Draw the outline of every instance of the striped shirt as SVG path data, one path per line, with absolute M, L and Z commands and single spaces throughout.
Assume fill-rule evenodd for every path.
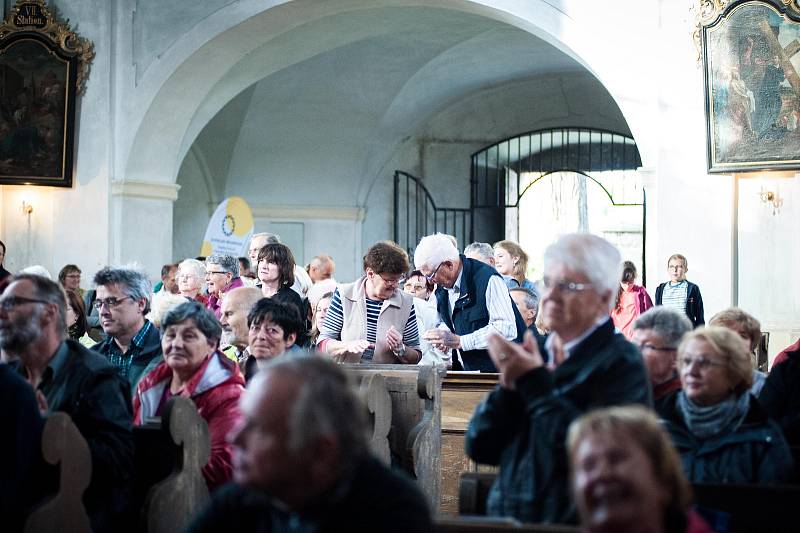
M 684 280 L 676 284 L 669 282 L 664 286 L 662 297 L 662 305 L 666 307 L 674 309 L 682 313 L 686 313 L 686 303 L 688 295 L 688 282 Z
M 341 298 L 338 287 L 334 292 L 325 320 L 320 326 L 320 337 L 340 340 L 344 322 Z M 377 336 L 377 323 L 384 302 L 366 299 L 367 315 L 367 341 L 372 344 L 376 344 Z M 403 342 L 406 346 L 419 350 L 420 344 L 415 312 L 412 304 L 408 319 L 403 330 Z M 374 348 L 369 348 L 364 352 L 362 359 L 371 360 L 374 354 Z

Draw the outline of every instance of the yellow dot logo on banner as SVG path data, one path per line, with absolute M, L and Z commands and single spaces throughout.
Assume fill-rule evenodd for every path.
M 198 255 L 206 257 L 212 254 L 213 250 L 212 244 L 208 241 L 204 240 L 201 247 L 200 254 Z
M 240 237 L 249 233 L 253 227 L 253 219 L 251 209 L 245 200 L 240 197 L 231 197 L 227 199 L 226 215 L 231 217 L 235 223 L 230 226 L 232 228 L 235 235 Z

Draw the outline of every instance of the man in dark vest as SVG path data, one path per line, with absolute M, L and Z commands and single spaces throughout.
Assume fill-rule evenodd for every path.
M 460 254 L 448 235 L 438 233 L 422 238 L 415 251 L 414 259 L 415 265 L 429 280 L 437 284 L 436 296 L 438 309 L 442 322 L 439 328 L 425 332 L 423 338 L 442 351 L 453 350 L 453 370 L 477 370 L 483 372 L 498 372 L 487 351 L 489 334 L 496 333 L 508 340 L 521 342 L 526 326 L 511 298 L 502 277 L 493 267 Z

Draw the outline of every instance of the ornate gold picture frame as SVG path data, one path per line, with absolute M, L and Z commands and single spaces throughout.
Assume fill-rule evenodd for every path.
M 76 98 L 83 92 L 88 75 L 90 62 L 94 55 L 92 44 L 71 31 L 68 21 L 60 22 L 52 16 L 44 0 L 18 0 L 0 26 L 0 184 L 61 186 L 71 188 L 73 175 L 73 155 L 75 135 Z
M 701 0 L 697 33 L 700 38 L 704 72 L 708 171 L 721 173 L 800 168 L 800 50 L 800 7 L 797 0 Z

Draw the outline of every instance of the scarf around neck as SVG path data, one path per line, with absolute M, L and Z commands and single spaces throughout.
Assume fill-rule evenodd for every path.
M 682 389 L 678 394 L 677 406 L 690 432 L 700 439 L 706 439 L 720 434 L 734 431 L 741 423 L 750 408 L 750 395 L 747 390 L 738 397 L 733 395 L 719 403 L 709 406 L 701 406 L 694 403 L 686 395 Z

